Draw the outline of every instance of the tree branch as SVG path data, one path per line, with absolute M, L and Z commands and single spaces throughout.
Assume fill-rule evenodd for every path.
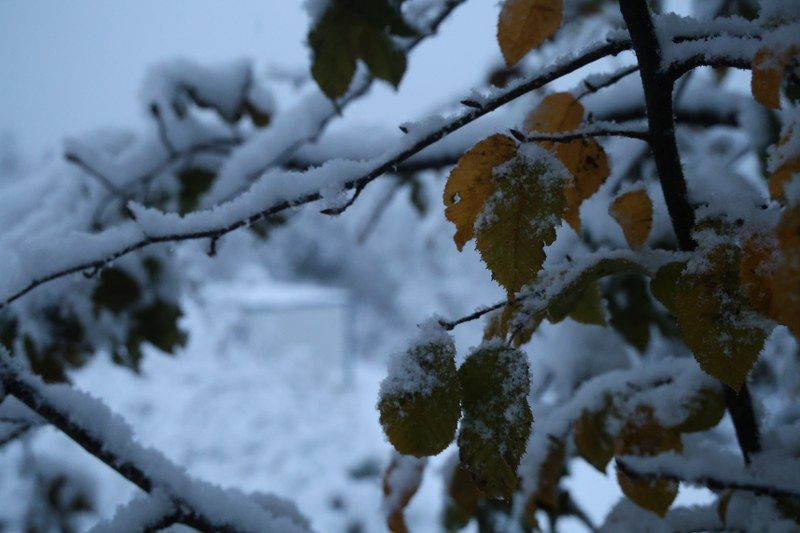
M 384 158 L 370 170 L 358 177 L 354 177 L 343 184 L 344 189 L 362 189 L 373 180 L 387 172 L 391 172 L 395 167 L 447 135 L 514 100 L 599 59 L 630 49 L 630 40 L 615 40 L 592 47 L 581 55 L 566 60 L 551 67 L 527 80 L 501 92 L 489 101 L 480 109 L 473 109 L 447 122 L 443 125 L 424 135 L 414 143 Z M 179 232 L 155 237 L 146 237 L 137 242 L 124 246 L 101 259 L 81 262 L 35 279 L 19 290 L 4 298 L 0 304 L 0 309 L 16 300 L 42 284 L 76 273 L 93 269 L 101 269 L 109 263 L 131 252 L 159 243 L 184 241 L 211 238 L 216 238 L 290 208 L 320 200 L 323 195 L 318 191 L 273 204 L 256 213 L 212 230 Z
M 151 493 L 155 490 L 163 490 L 174 504 L 177 514 L 170 516 L 170 520 L 180 522 L 202 531 L 243 531 L 252 529 L 241 524 L 260 522 L 266 528 L 279 522 L 288 531 L 306 531 L 292 517 L 275 515 L 263 509 L 257 504 L 238 495 L 234 496 L 211 484 L 193 480 L 159 453 L 142 447 L 134 441 L 129 428 L 101 402 L 74 390 L 68 385 L 46 385 L 38 378 L 22 370 L 0 348 L 0 387 L 61 431 L 88 452 L 146 492 Z M 216 499 L 226 509 L 224 517 L 212 516 L 197 503 L 197 498 L 203 494 Z M 174 491 L 187 489 L 190 494 L 184 496 Z
M 769 496 L 773 498 L 782 498 L 786 497 L 800 499 L 800 492 L 785 489 L 765 484 L 718 479 L 711 475 L 683 476 L 670 472 L 666 472 L 660 466 L 657 471 L 641 471 L 633 468 L 621 458 L 616 458 L 616 464 L 621 471 L 630 477 L 634 478 L 670 480 L 675 482 L 691 484 L 697 486 L 704 486 L 714 490 L 743 490 L 759 495 Z
M 649 9 L 645 0 L 620 0 L 620 9 L 629 31 L 640 67 L 650 134 L 649 143 L 653 153 L 662 189 L 675 233 L 681 250 L 690 251 L 697 246 L 691 234 L 695 221 L 694 211 L 688 200 L 687 188 L 682 168 L 675 135 L 675 126 L 672 94 L 676 73 L 661 70 L 662 51 Z M 748 390 L 745 382 L 739 395 L 726 391 L 726 404 L 736 429 L 737 438 L 746 464 L 750 459 L 750 454 L 760 451 L 759 432 Z

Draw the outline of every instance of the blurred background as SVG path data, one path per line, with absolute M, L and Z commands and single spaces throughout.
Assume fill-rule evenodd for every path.
M 374 405 L 388 354 L 402 349 L 418 323 L 435 312 L 451 319 L 503 298 L 472 248 L 459 255 L 441 208 L 442 172 L 429 172 L 416 192 L 380 181 L 342 218 L 323 217 L 313 207 L 304 209 L 257 247 L 246 233 L 234 233 L 221 242 L 218 257 L 209 259 L 200 244 L 176 247 L 192 289 L 185 293 L 183 326 L 190 336 L 187 345 L 171 357 L 149 348 L 138 375 L 100 356 L 70 375 L 78 386 L 101 398 L 130 423 L 141 441 L 158 449 L 196 476 L 227 486 L 274 492 L 295 501 L 317 531 L 382 531 L 380 475 L 390 455 Z M 6 182 L 55 171 L 63 165 L 63 139 L 92 132 L 143 130 L 149 118 L 137 94 L 149 65 L 183 56 L 204 65 L 250 57 L 259 72 L 270 76 L 279 109 L 290 105 L 314 86 L 308 79 L 309 53 L 304 41 L 310 22 L 300 0 L 140 0 L 136 2 L 101 0 L 0 0 L 0 173 Z M 398 91 L 381 82 L 330 124 L 330 132 L 345 132 L 365 140 L 393 138 L 399 124 L 447 109 L 478 87 L 503 63 L 495 39 L 496 1 L 471 0 L 455 11 L 435 38 L 429 39 L 411 53 L 408 71 Z M 66 491 L 79 512 L 75 522 L 78 531 L 113 513 L 116 506 L 128 500 L 137 490 L 54 430 L 44 429 L 0 449 L 0 530 L 20 531 L 33 511 L 25 505 L 36 491 Z M 577 337 L 625 359 L 629 347 L 600 328 L 566 321 L 557 327 L 544 326 L 528 350 L 540 366 L 568 357 L 578 363 L 584 356 L 566 345 Z M 442 465 L 453 449 L 432 460 L 421 489 L 407 510 L 411 531 L 438 531 L 442 497 Z M 605 477 L 575 460 L 567 484 L 579 488 L 587 514 L 598 524 L 620 495 L 613 476 Z M 455 335 L 460 354 L 480 342 L 481 322 L 461 327 Z M 709 494 L 686 488 L 676 502 L 707 501 Z M 567 519 L 560 523 L 562 531 L 585 531 L 580 522 Z M 607 69 L 631 59 L 622 56 L 597 67 Z M 516 108 L 520 119 L 533 102 L 529 98 Z M 683 2 L 670 2 L 667 8 L 682 12 Z M 62 473 L 69 485 L 56 483 Z

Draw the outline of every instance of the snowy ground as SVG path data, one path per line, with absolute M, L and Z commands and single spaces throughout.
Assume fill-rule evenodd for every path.
M 277 310 L 272 313 L 257 313 L 231 305 L 200 306 L 197 302 L 187 305 L 186 327 L 191 331 L 190 344 L 175 357 L 149 353 L 140 377 L 99 357 L 73 377 L 78 386 L 102 398 L 129 421 L 144 444 L 155 447 L 196 476 L 225 486 L 272 492 L 295 500 L 319 532 L 383 531 L 380 476 L 391 451 L 383 436 L 375 407 L 378 384 L 386 372 L 382 362 L 358 359 L 349 373 L 343 359 L 347 331 L 342 328 L 307 328 L 307 323 L 340 323 L 344 307 L 330 306 L 332 292 L 317 292 L 318 307 L 307 310 L 315 293 L 307 288 L 280 286 L 265 288 Z M 90 472 L 100 517 L 110 516 L 117 505 L 130 499 L 138 490 L 55 431 L 44 428 L 30 440 L 36 459 L 53 459 L 71 464 L 76 471 Z M 430 462 L 422 488 L 406 512 L 412 531 L 438 531 L 442 487 L 440 469 L 450 450 Z M 599 522 L 620 495 L 612 476 L 605 478 L 580 461 L 574 461 L 569 484 L 587 496 L 583 503 L 594 520 Z M 0 449 L 0 471 L 11 475 L 0 476 L 0 502 L 24 502 L 26 488 L 16 481 L 9 468 L 23 455 L 23 445 L 18 443 Z M 560 531 L 583 531 L 578 522 L 562 521 Z M 15 508 L 5 507 L 0 516 L 14 526 Z M 253 291 L 231 296 L 228 301 L 253 300 Z M 697 501 L 698 491 L 683 492 L 680 501 Z M 314 322 L 307 322 L 308 312 L 317 313 Z M 99 518 L 95 515 L 86 517 L 87 526 Z M 270 325 L 281 324 L 270 335 Z

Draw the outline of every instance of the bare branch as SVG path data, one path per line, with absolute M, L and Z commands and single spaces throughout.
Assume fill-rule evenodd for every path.
M 544 141 L 549 142 L 565 143 L 580 139 L 599 137 L 625 137 L 648 141 L 649 139 L 649 132 L 642 130 L 604 128 L 598 124 L 587 126 L 585 129 L 568 132 L 550 134 L 546 133 L 532 132 L 525 137 L 526 142 L 540 142 Z

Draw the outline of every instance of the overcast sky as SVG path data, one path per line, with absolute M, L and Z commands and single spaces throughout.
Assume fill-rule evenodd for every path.
M 211 63 L 249 56 L 261 70 L 271 67 L 307 71 L 309 58 L 304 42 L 309 20 L 300 0 L 66 0 L 0 0 L 0 131 L 12 132 L 22 150 L 31 156 L 59 148 L 62 137 L 106 125 L 139 127 L 145 118 L 136 95 L 147 66 L 167 58 L 180 56 Z M 415 51 L 398 95 L 383 82 L 362 102 L 347 109 L 347 121 L 397 124 L 413 119 L 451 96 L 465 94 L 470 87 L 481 84 L 487 66 L 501 61 L 494 34 L 498 7 L 494 1 L 468 1 L 443 25 L 441 37 L 426 42 Z

